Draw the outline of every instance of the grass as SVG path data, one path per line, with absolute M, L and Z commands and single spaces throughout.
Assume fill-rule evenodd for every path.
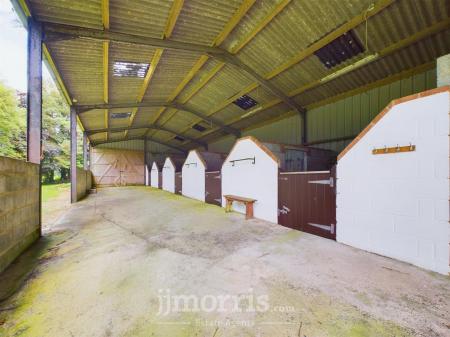
M 42 185 L 42 202 L 46 202 L 52 199 L 54 199 L 61 195 L 62 193 L 66 193 L 69 188 L 70 190 L 70 183 L 64 183 L 60 184 Z

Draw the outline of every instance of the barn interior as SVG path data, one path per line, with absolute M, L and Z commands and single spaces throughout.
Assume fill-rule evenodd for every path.
M 0 335 L 11 336 L 418 336 L 437 337 L 449 334 L 450 304 L 448 198 L 444 201 L 447 213 L 441 232 L 448 250 L 441 251 L 441 241 L 433 246 L 436 259 L 429 263 L 336 240 L 336 163 L 384 114 L 385 108 L 413 99 L 450 92 L 450 3 L 446 0 L 134 0 L 10 0 L 28 32 L 27 163 L 0 156 L 0 226 Z M 258 217 L 258 195 L 240 195 L 255 202 L 255 219 L 248 220 L 238 212 L 224 213 L 225 199 L 207 203 L 182 196 L 182 169 L 190 150 L 228 155 L 239 140 L 252 138 L 265 145 L 262 151 L 278 158 L 274 180 L 279 182 L 275 204 L 278 222 Z M 45 63 L 70 108 L 71 136 L 71 207 L 46 234 L 42 230 L 39 168 L 41 161 L 42 117 L 42 68 Z M 268 310 L 174 310 L 170 296 L 192 296 L 199 300 L 238 296 L 266 296 Z M 167 157 L 177 164 L 172 190 L 164 189 L 163 169 Z M 83 134 L 83 167 L 77 167 L 77 137 Z M 257 155 L 235 159 L 236 167 L 258 163 Z M 300 186 L 313 198 L 299 200 Z M 313 219 L 304 216 L 308 211 L 318 215 Z M 439 259 L 448 254 L 443 268 Z

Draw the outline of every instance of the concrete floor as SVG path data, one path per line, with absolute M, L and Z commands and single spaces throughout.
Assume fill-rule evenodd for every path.
M 450 279 L 403 263 L 371 254 L 325 239 L 258 220 L 245 221 L 241 214 L 225 214 L 223 209 L 154 189 L 142 187 L 100 189 L 98 193 L 71 207 L 49 234 L 28 251 L 0 277 L 0 336 L 171 336 L 271 336 L 313 337 L 336 336 L 425 336 L 450 336 Z M 167 297 L 159 300 L 170 291 L 171 296 L 187 295 L 198 301 L 204 310 L 197 311 L 193 306 L 174 308 L 165 316 Z M 224 305 L 217 310 L 214 306 L 221 298 Z M 164 314 L 158 314 L 162 302 Z M 237 297 L 240 307 L 234 305 Z

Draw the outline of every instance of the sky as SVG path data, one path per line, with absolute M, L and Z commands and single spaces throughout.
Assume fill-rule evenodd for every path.
M 27 33 L 14 10 L 9 0 L 0 0 L 0 50 L 0 81 L 13 88 L 22 92 L 27 92 L 26 74 L 27 70 Z M 43 71 L 44 80 L 52 79 L 44 64 Z

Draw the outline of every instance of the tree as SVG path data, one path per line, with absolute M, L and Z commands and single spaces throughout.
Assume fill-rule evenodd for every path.
M 14 90 L 8 87 L 1 82 L 0 83 L 0 155 L 20 159 L 26 158 L 26 110 L 19 107 L 19 103 Z
M 53 183 L 59 178 L 63 181 L 69 180 L 70 156 L 70 120 L 69 116 L 70 112 L 69 108 L 62 96 L 52 82 L 43 82 L 43 99 L 42 112 L 43 116 L 42 127 L 43 156 L 42 163 L 43 182 L 47 183 Z M 6 86 L 0 82 L 0 155 L 21 159 L 26 159 L 26 108 L 20 107 L 20 103 L 14 90 Z M 78 132 L 77 166 L 82 166 L 83 161 L 82 150 L 82 134 Z
M 63 97 L 52 82 L 45 82 L 43 88 L 43 140 L 44 158 L 42 162 L 42 172 L 44 177 L 44 181 L 50 183 L 54 183 L 57 173 L 62 181 L 66 181 L 69 179 L 70 157 L 70 109 Z M 83 162 L 82 149 L 82 134 L 78 131 L 77 144 L 77 166 L 82 166 Z
M 44 182 L 51 183 L 55 182 L 55 172 L 67 180 L 67 175 L 61 172 L 61 171 L 69 168 L 70 162 L 70 151 L 68 143 L 70 135 L 69 112 L 69 108 L 58 91 L 52 83 L 45 82 L 43 86 L 43 127 L 42 131 L 43 143 L 43 151 L 44 157 L 42 161 L 42 173 L 44 177 Z

